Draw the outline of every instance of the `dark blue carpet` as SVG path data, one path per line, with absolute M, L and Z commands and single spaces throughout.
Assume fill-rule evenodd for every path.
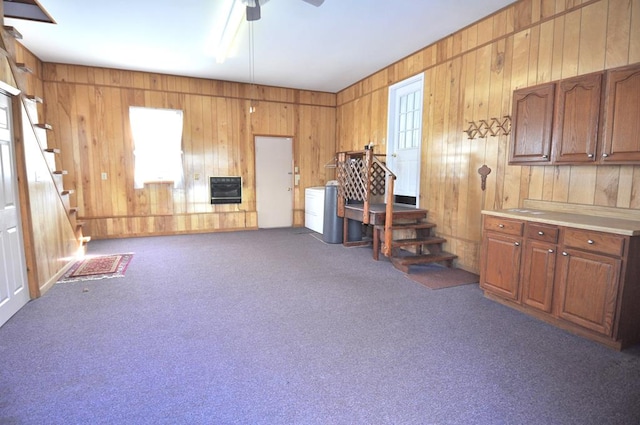
M 559 330 L 484 298 L 476 284 L 433 291 L 406 278 L 386 261 L 373 262 L 370 248 L 351 248 L 323 243 L 303 229 L 279 229 L 248 232 L 94 241 L 89 246 L 91 254 L 135 253 L 124 278 L 57 284 L 41 298 L 31 302 L 0 329 L 0 424 L 581 424 L 640 424 L 640 348 L 618 352 Z

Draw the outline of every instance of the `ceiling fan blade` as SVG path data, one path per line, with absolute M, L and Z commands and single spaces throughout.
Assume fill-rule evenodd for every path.
M 324 2 L 324 0 L 302 0 L 305 2 L 312 5 L 317 7 L 321 6 Z
M 246 8 L 246 17 L 247 21 L 256 21 L 260 19 L 261 17 L 260 5 L 259 2 L 256 2 L 254 7 L 248 6 Z

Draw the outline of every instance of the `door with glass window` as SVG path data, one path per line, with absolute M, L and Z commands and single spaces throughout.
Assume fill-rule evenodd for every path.
M 423 73 L 390 87 L 389 98 L 389 111 L 387 155 L 387 164 L 397 177 L 394 187 L 394 193 L 397 202 L 409 204 L 418 205 L 420 185 L 420 158 L 422 134 L 423 86 Z

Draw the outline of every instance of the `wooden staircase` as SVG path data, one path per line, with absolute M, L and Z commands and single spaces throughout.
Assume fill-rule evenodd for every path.
M 444 262 L 450 268 L 457 256 L 443 250 L 442 245 L 448 240 L 433 234 L 436 224 L 426 221 L 427 210 L 419 210 L 424 216 L 420 218 L 405 218 L 402 211 L 394 212 L 392 225 L 390 229 L 393 235 L 389 246 L 391 253 L 389 259 L 394 266 L 405 273 L 410 273 L 410 266 Z M 385 225 L 374 225 L 373 234 L 373 258 L 378 261 L 380 251 L 384 248 L 385 232 Z
M 356 220 L 373 227 L 373 258 L 378 261 L 380 253 L 388 257 L 394 266 L 405 273 L 410 273 L 410 266 L 434 263 L 444 263 L 448 267 L 452 267 L 457 255 L 444 251 L 443 246 L 447 240 L 435 234 L 436 224 L 427 221 L 428 211 L 411 206 L 393 203 L 393 186 L 396 177 L 374 153 L 372 149 L 358 152 L 340 152 L 337 156 L 337 174 L 339 191 L 338 202 L 338 215 L 344 218 L 343 244 L 349 246 L 363 243 L 349 241 L 347 220 Z
M 86 246 L 92 237 L 83 235 L 83 229 L 84 223 L 77 220 L 78 208 L 71 205 L 71 196 L 76 192 L 72 189 L 66 189 L 64 177 L 68 175 L 68 171 L 58 167 L 59 157 L 61 150 L 57 148 L 44 147 L 42 151 L 56 188 L 59 194 L 70 223 L 74 231 L 75 236 L 81 249 L 86 252 Z M 40 146 L 47 146 L 47 141 L 46 132 L 54 130 L 50 124 L 42 123 L 38 123 L 33 125 L 35 129 L 40 129 L 40 133 L 37 138 Z M 27 111 L 30 115 L 31 120 L 37 119 L 39 114 L 37 104 L 32 107 L 26 107 Z M 26 102 L 32 102 L 35 104 L 42 103 L 42 99 L 31 96 L 26 96 Z
M 54 130 L 50 124 L 40 121 L 43 111 L 43 99 L 26 91 L 28 85 L 25 80 L 26 76 L 33 72 L 29 66 L 16 62 L 14 75 L 18 88 L 22 91 L 21 95 L 26 116 L 23 120 L 23 125 L 30 126 L 40 148 L 50 176 L 46 176 L 44 172 L 37 172 L 36 181 L 52 180 L 74 233 L 79 248 L 86 251 L 86 245 L 92 238 L 83 234 L 83 223 L 77 220 L 78 208 L 72 205 L 72 196 L 75 190 L 66 188 L 68 182 L 65 181 L 68 172 L 60 167 L 60 149 L 48 146 L 47 133 Z M 6 34 L 17 40 L 23 37 L 15 28 L 4 26 L 4 30 Z M 5 52 L 7 56 L 15 56 L 15 53 Z

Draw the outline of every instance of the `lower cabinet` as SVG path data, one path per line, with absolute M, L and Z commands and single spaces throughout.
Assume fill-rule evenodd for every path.
M 563 251 L 558 272 L 558 287 L 559 291 L 558 316 L 563 319 L 608 336 L 612 334 L 617 299 L 620 264 L 621 260 L 587 252 L 582 252 L 578 250 L 568 249 Z
M 563 249 L 558 270 L 558 285 L 559 289 L 558 316 L 565 320 L 608 336 L 612 336 L 617 306 L 622 258 L 626 241 L 624 237 L 596 232 L 573 229 L 567 229 L 564 236 Z
M 483 288 L 509 299 L 516 300 L 519 298 L 519 278 L 521 251 L 521 238 L 497 234 L 490 234 L 485 239 L 483 245 L 483 250 L 486 257 L 484 261 L 487 262 L 491 261 L 492 266 L 486 269 L 482 283 Z
M 524 252 L 524 266 L 522 272 L 522 302 L 526 305 L 544 312 L 551 312 L 552 306 L 553 283 L 554 279 L 556 258 L 556 246 L 545 242 L 531 241 L 527 241 Z
M 640 253 L 640 238 L 607 233 L 485 215 L 480 274 L 480 286 L 488 297 L 585 337 L 590 338 L 618 349 L 640 342 L 640 315 L 638 305 L 640 293 L 640 266 L 636 266 Z

